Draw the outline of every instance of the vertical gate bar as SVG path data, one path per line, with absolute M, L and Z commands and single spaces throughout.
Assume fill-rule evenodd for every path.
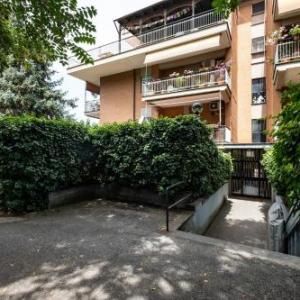
M 261 197 L 261 178 L 262 180 L 261 175 L 261 166 L 260 162 L 261 156 L 261 149 L 257 149 L 257 155 L 258 171 L 258 196 Z

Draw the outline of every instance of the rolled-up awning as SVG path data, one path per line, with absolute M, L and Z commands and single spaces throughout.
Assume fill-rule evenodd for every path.
M 174 60 L 175 59 L 180 59 L 197 55 L 204 53 L 207 53 L 208 50 L 219 49 L 221 45 L 221 35 L 217 35 L 215 36 L 199 40 L 193 42 L 162 50 L 147 54 L 146 55 L 144 64 L 151 65 L 151 64 L 162 63 Z
M 158 107 L 165 107 L 184 106 L 191 105 L 196 102 L 206 103 L 215 101 L 219 100 L 223 100 L 225 102 L 229 102 L 230 100 L 227 90 L 224 90 L 220 91 L 211 91 L 206 93 L 193 95 L 178 96 L 174 96 L 166 99 L 166 98 L 148 100 L 147 102 L 151 105 Z

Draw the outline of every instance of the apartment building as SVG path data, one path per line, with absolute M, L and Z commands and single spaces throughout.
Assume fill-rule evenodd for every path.
M 296 0 L 257 0 L 241 1 L 238 9 L 227 18 L 212 9 L 212 0 L 165 0 L 122 17 L 114 21 L 119 37 L 117 41 L 92 49 L 90 53 L 95 61 L 93 65 L 84 65 L 72 58 L 69 64 L 68 73 L 87 82 L 86 115 L 99 118 L 99 123 L 121 122 L 129 120 L 141 121 L 162 116 L 174 116 L 193 113 L 195 105 L 201 108 L 200 118 L 207 121 L 214 129 L 215 140 L 222 143 L 256 143 L 269 141 L 264 132 L 271 129 L 274 121 L 272 117 L 280 112 L 280 94 L 288 82 L 300 80 L 300 39 L 295 24 L 300 24 L 300 2 Z M 293 35 L 289 31 L 294 28 Z M 273 41 L 268 40 L 272 35 Z

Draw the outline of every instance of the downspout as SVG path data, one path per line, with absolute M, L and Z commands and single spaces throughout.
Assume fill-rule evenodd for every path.
M 136 69 L 134 69 L 133 72 L 133 121 L 137 120 L 136 119 Z

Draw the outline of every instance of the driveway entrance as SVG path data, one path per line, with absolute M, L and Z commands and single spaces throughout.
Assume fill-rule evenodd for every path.
M 233 159 L 234 169 L 231 179 L 230 184 L 230 196 L 248 196 L 258 198 L 271 198 L 271 186 L 266 177 L 264 169 L 261 163 L 261 161 L 266 150 L 271 144 L 238 144 L 236 145 L 231 145 L 225 146 L 225 151 L 231 153 Z

